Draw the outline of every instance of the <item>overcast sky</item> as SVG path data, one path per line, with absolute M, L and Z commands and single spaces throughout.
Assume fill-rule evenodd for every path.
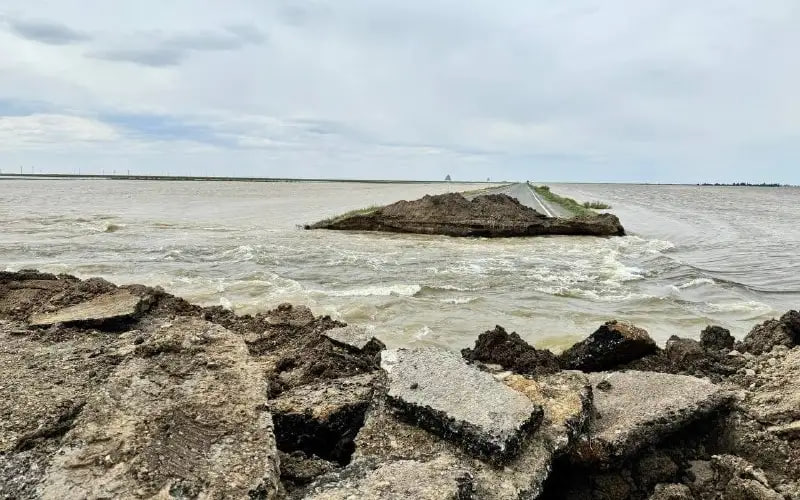
M 0 7 L 0 166 L 1 170 L 108 172 L 358 178 L 481 179 L 683 182 L 747 180 L 800 183 L 800 3 L 796 0 L 660 0 L 656 1 L 448 0 L 267 0 L 115 0 L 5 0 Z

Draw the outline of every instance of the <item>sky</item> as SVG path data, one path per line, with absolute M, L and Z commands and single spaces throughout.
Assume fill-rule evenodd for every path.
M 618 182 L 800 182 L 800 4 L 797 0 L 647 0 L 557 1 L 547 0 L 405 0 L 399 3 L 379 0 L 169 0 L 4 0 L 0 6 L 0 169 L 5 172 L 119 173 L 323 178 L 442 179 L 449 174 L 455 180 L 508 180 Z

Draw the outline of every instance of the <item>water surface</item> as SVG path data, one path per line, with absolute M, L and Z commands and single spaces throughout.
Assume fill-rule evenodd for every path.
M 695 336 L 709 322 L 725 326 L 741 337 L 753 324 L 800 305 L 800 228 L 800 190 L 789 188 L 726 188 L 681 186 L 601 185 L 553 185 L 554 191 L 583 200 L 599 199 L 611 203 L 631 235 L 622 238 L 556 237 L 521 239 L 460 239 L 434 236 L 305 231 L 296 226 L 355 208 L 477 186 L 429 184 L 177 182 L 85 180 L 2 180 L 0 186 L 0 269 L 36 268 L 86 277 L 99 275 L 114 282 L 156 285 L 204 305 L 222 304 L 244 313 L 268 309 L 282 302 L 306 303 L 317 313 L 372 326 L 389 344 L 435 343 L 458 349 L 471 343 L 476 335 L 498 323 L 540 346 L 560 347 L 593 331 L 601 322 L 614 318 L 634 321 L 662 342 L 672 334 Z

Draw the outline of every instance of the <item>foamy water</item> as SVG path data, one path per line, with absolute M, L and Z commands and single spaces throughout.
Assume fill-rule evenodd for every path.
M 554 190 L 582 200 L 600 199 L 611 203 L 631 235 L 621 238 L 556 237 L 521 239 L 460 239 L 435 236 L 304 231 L 296 226 L 356 208 L 450 190 L 445 184 L 264 183 L 0 180 L 0 267 L 12 270 L 31 267 L 83 276 L 101 276 L 119 283 L 141 283 L 157 286 L 205 305 L 223 305 L 244 313 L 268 309 L 282 302 L 307 303 L 316 313 L 370 326 L 390 344 L 435 343 L 457 348 L 469 345 L 477 334 L 499 323 L 537 344 L 557 348 L 594 330 L 601 322 L 614 318 L 635 321 L 662 342 L 672 334 L 695 335 L 708 323 L 722 324 L 742 336 L 753 324 L 800 305 L 800 255 L 794 248 L 800 237 L 795 221 L 800 217 L 800 191 L 793 189 L 759 189 L 608 185 L 553 185 Z M 481 186 L 459 185 L 457 189 L 473 189 Z

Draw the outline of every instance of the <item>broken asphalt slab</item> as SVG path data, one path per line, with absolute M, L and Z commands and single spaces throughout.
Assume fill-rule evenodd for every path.
M 388 389 L 386 400 L 399 417 L 444 438 L 457 443 L 471 455 L 497 463 L 506 462 L 518 453 L 526 436 L 538 427 L 543 413 L 542 407 L 520 393 L 498 381 L 491 375 L 469 365 L 457 353 L 435 348 L 415 348 L 383 352 L 381 365 L 388 374 Z
M 29 320 L 30 326 L 43 327 L 61 323 L 66 324 L 99 324 L 107 322 L 128 319 L 134 317 L 142 311 L 144 299 L 125 290 L 117 290 L 75 305 L 69 306 L 53 312 L 34 314 Z
M 631 370 L 624 372 L 602 372 L 589 374 L 589 379 L 595 388 L 593 392 L 596 414 L 586 439 L 575 448 L 572 459 L 580 463 L 609 465 L 633 455 L 646 446 L 658 443 L 670 434 L 681 430 L 691 423 L 713 416 L 730 406 L 734 398 L 732 393 L 706 380 L 689 376 Z

